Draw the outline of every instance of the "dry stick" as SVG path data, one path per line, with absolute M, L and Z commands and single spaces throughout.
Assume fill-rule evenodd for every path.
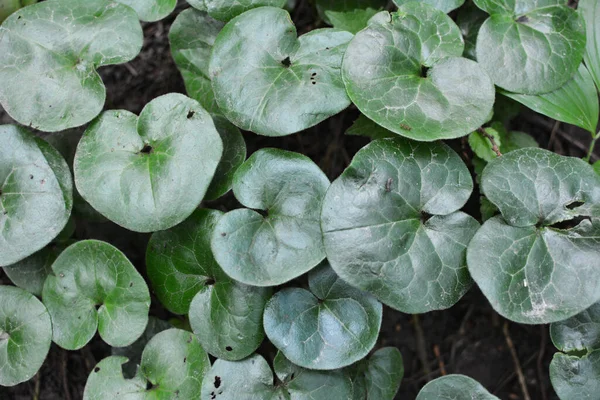
M 419 316 L 417 314 L 413 314 L 412 317 L 414 327 L 416 335 L 417 354 L 421 363 L 423 367 L 423 370 L 427 376 L 432 372 L 431 371 L 428 364 L 424 334 L 422 328 L 420 324 Z
M 551 132 L 550 137 L 548 144 L 548 150 L 551 150 L 554 142 L 555 141 L 556 133 L 560 125 L 560 121 L 557 120 L 554 124 L 554 125 Z
M 557 128 L 556 134 L 560 136 L 574 146 L 586 154 L 589 150 L 589 146 L 585 145 L 578 140 L 573 138 L 573 137 L 562 130 Z M 537 115 L 529 115 L 525 114 L 524 117 L 527 121 L 545 126 L 547 129 L 551 129 L 553 127 L 553 123 Z
M 438 361 L 438 363 L 441 375 L 443 376 L 447 375 L 444 362 L 442 356 L 441 358 L 440 349 L 439 347 L 436 343 L 433 348 L 434 353 Z
M 67 375 L 66 370 L 67 372 L 67 364 L 68 358 L 67 360 L 68 355 L 66 350 L 61 351 L 61 370 L 63 389 L 65 396 L 65 400 L 72 400 L 71 394 L 69 390 Z
M 507 345 L 510 351 L 514 364 L 518 379 L 520 385 L 524 400 L 531 400 L 528 391 L 525 380 L 519 360 L 512 340 L 509 333 L 508 325 L 508 321 L 505 321 L 503 331 Z
M 40 392 L 40 383 L 41 379 L 40 376 L 41 372 L 39 370 L 38 372 L 34 377 L 34 393 L 32 399 L 35 400 L 39 400 Z
M 489 140 L 492 145 L 492 151 L 494 151 L 498 157 L 501 157 L 502 155 L 496 142 L 494 137 L 486 132 L 483 128 L 479 127 L 477 130 L 480 134 Z
M 547 400 L 546 386 L 544 384 L 544 375 L 543 360 L 545 352 L 545 348 L 547 344 L 547 326 L 542 325 L 540 326 L 541 334 L 540 348 L 537 360 L 537 371 L 538 379 L 541 395 L 542 400 Z

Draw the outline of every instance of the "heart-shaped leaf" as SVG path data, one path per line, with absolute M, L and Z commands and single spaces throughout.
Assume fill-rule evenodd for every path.
M 0 286 L 0 386 L 13 386 L 28 380 L 34 376 L 42 365 L 50 348 L 52 336 L 52 325 L 48 312 L 42 303 L 31 294 L 21 289 L 10 286 Z
M 155 99 L 146 105 L 138 117 L 127 111 L 122 110 L 105 112 L 88 127 L 78 146 L 74 164 L 74 169 L 76 185 L 83 198 L 108 219 L 130 230 L 138 232 L 149 232 L 167 229 L 180 223 L 194 211 L 205 195 L 222 155 L 222 142 L 210 116 L 196 101 L 180 94 L 168 94 Z
M 356 33 L 366 27 L 370 18 L 387 6 L 388 0 L 316 0 L 316 7 L 320 17 L 327 23 L 336 28 L 348 31 L 352 33 Z
M 131 7 L 137 12 L 140 20 L 152 22 L 160 20 L 166 17 L 173 12 L 177 4 L 177 0 L 115 0 L 121 3 Z
M 578 126 L 590 132 L 595 135 L 598 122 L 599 108 L 598 95 L 592 77 L 585 66 L 582 63 L 573 78 L 557 90 L 545 94 L 535 95 L 518 94 L 507 92 L 501 92 L 506 96 L 515 100 L 535 111 L 557 120 Z
M 132 379 L 125 379 L 122 374 L 121 365 L 127 361 L 127 357 L 113 356 L 106 358 L 99 363 L 91 373 L 86 384 L 83 399 L 88 400 L 104 400 L 108 399 L 149 400 L 192 399 L 197 398 L 201 388 L 203 379 L 210 367 L 210 360 L 196 338 L 192 333 L 177 329 L 169 329 L 155 335 L 148 343 L 144 349 L 138 374 Z
M 399 350 L 394 347 L 388 347 L 377 350 L 368 358 L 348 368 L 355 368 L 357 375 L 356 384 L 365 386 L 366 396 L 362 399 L 373 400 L 393 400 L 399 389 L 404 373 L 403 359 Z
M 497 86 L 514 93 L 539 94 L 554 91 L 569 81 L 574 75 L 582 60 L 585 44 L 585 31 L 582 21 L 575 10 L 567 6 L 565 1 L 553 0 L 540 1 L 536 0 L 508 1 L 502 0 L 474 0 L 475 4 L 490 15 L 480 28 L 477 39 L 476 52 L 478 61 L 487 72 Z
M 578 11 L 584 20 L 586 28 L 586 46 L 584 54 L 584 60 L 587 67 L 589 69 L 598 89 L 600 90 L 600 24 L 597 23 L 600 19 L 600 2 L 593 0 L 580 0 L 578 3 Z
M 19 9 L 28 5 L 35 4 L 38 0 L 0 0 L 0 24 L 10 15 Z
M 65 349 L 74 350 L 81 348 L 91 340 L 97 329 L 103 340 L 111 346 L 122 347 L 130 345 L 142 335 L 147 324 L 150 299 L 148 289 L 144 280 L 125 256 L 118 249 L 107 243 L 94 240 L 86 240 L 75 243 L 64 250 L 52 265 L 53 275 L 48 276 L 43 289 L 43 300 L 52 318 L 54 342 Z
M 476 42 L 479 30 L 481 26 L 488 17 L 488 14 L 479 9 L 474 3 L 468 2 L 464 7 L 460 8 L 457 15 L 456 22 L 460 29 L 464 39 L 465 45 L 463 56 L 476 61 Z
M 226 22 L 239 15 L 245 12 L 255 8 L 267 6 L 282 8 L 287 4 L 287 0 L 187 0 L 191 6 L 201 11 L 206 11 L 213 18 Z
M 330 371 L 319 371 L 304 369 L 290 363 L 282 354 L 278 353 L 274 361 L 275 374 L 281 383 L 275 385 L 273 373 L 267 361 L 261 356 L 256 354 L 241 361 L 233 361 L 217 360 L 205 377 L 202 387 L 201 398 L 220 400 L 251 400 L 255 399 L 270 400 L 341 400 L 354 399 L 354 389 L 352 381 L 348 373 L 344 370 Z
M 321 203 L 329 184 L 327 177 L 309 158 L 300 154 L 276 149 L 261 149 L 253 154 L 237 171 L 234 177 L 233 192 L 240 203 L 248 208 L 228 212 L 218 221 L 211 243 L 215 258 L 226 274 L 238 281 L 255 286 L 277 286 L 307 272 L 321 262 L 325 257 L 319 220 Z
M 435 379 L 424 386 L 417 396 L 416 400 L 499 400 L 497 397 L 489 393 L 480 383 L 469 377 L 462 375 L 451 374 Z
M 341 60 L 352 33 L 329 28 L 314 30 L 298 38 L 290 16 L 286 10 L 269 7 L 264 7 L 246 12 L 228 23 L 217 36 L 211 56 L 209 71 L 215 98 L 223 114 L 233 123 L 243 129 L 267 136 L 281 136 L 291 134 L 311 127 L 346 108 L 350 103 L 340 75 Z
M 351 364 L 365 357 L 375 345 L 378 336 L 382 318 L 382 306 L 376 299 L 342 281 L 327 264 L 309 272 L 309 291 L 301 288 L 286 288 L 276 293 L 268 302 L 264 312 L 264 329 L 270 341 L 293 363 L 305 368 L 323 370 L 338 369 Z
M 600 277 L 597 272 L 600 265 L 600 179 L 588 164 L 576 158 L 564 157 L 542 149 L 528 148 L 513 151 L 494 160 L 484 169 L 481 186 L 483 193 L 500 211 L 502 215 L 488 220 L 477 233 L 469 245 L 467 256 L 469 271 L 496 311 L 507 318 L 520 323 L 546 323 L 558 321 L 575 315 L 600 300 Z
M 392 0 L 396 5 L 400 7 L 406 3 L 413 2 L 419 2 L 423 3 L 428 4 L 444 12 L 444 13 L 448 13 L 453 10 L 459 8 L 463 3 L 464 5 L 465 0 Z
M 357 34 L 347 47 L 342 66 L 342 75 L 350 98 L 367 117 L 393 132 L 416 140 L 427 141 L 464 136 L 482 125 L 490 114 L 494 100 L 494 87 L 489 77 L 474 61 L 459 57 L 463 52 L 463 40 L 458 26 L 444 13 L 426 4 L 413 2 L 405 5 L 396 13 L 381 12 L 371 19 L 368 27 Z
M 367 291 L 389 306 L 407 313 L 421 313 L 450 307 L 460 299 L 472 285 L 465 262 L 466 247 L 479 226 L 476 220 L 459 210 L 471 195 L 473 184 L 469 171 L 458 155 L 446 145 L 439 143 L 420 143 L 394 138 L 373 141 L 358 152 L 349 166 L 330 187 L 323 202 L 322 227 L 328 260 L 340 277 L 352 285 Z
M 0 266 L 9 266 L 31 255 L 51 242 L 62 230 L 68 222 L 72 207 L 73 199 L 72 180 L 68 165 L 56 150 L 46 142 L 36 137 L 24 128 L 11 125 L 0 125 L 0 135 L 2 143 L 0 147 Z
M 8 114 L 22 124 L 45 131 L 58 131 L 82 125 L 90 121 L 100 113 L 104 105 L 106 89 L 95 68 L 107 65 L 123 63 L 131 60 L 138 54 L 142 46 L 143 36 L 137 14 L 130 7 L 108 0 L 62 0 L 58 1 L 46 1 L 26 7 L 12 14 L 0 27 L 0 102 Z

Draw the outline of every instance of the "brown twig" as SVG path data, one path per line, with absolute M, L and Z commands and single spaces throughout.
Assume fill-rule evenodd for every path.
M 545 348 L 547 344 L 547 325 L 540 325 L 541 334 L 540 347 L 539 353 L 537 359 L 537 371 L 538 379 L 541 395 L 542 400 L 547 400 L 547 396 L 546 387 L 544 384 L 544 374 L 543 361 L 545 353 Z
M 494 151 L 498 157 L 501 157 L 502 155 L 496 142 L 494 137 L 486 132 L 485 129 L 481 128 L 476 129 L 480 134 L 489 140 L 492 146 L 492 151 Z
M 41 372 L 38 372 L 34 377 L 34 392 L 32 398 L 32 400 L 39 400 L 40 393 L 41 379 L 40 374 L 41 376 Z
M 65 396 L 65 400 L 72 400 L 71 394 L 69 388 L 67 374 L 67 370 L 68 354 L 66 350 L 62 350 L 61 353 L 61 371 L 63 390 Z
M 431 372 L 427 358 L 425 339 L 423 331 L 421 326 L 419 317 L 417 314 L 413 314 L 412 317 L 413 325 L 415 330 L 416 336 L 417 354 L 422 365 L 424 374 L 428 376 Z
M 556 137 L 556 134 L 558 129 L 560 125 L 560 121 L 556 121 L 554 124 L 554 125 L 551 132 L 550 137 L 548 144 L 548 150 L 551 150 Z
M 505 321 L 503 331 L 507 345 L 510 351 L 514 364 L 518 379 L 520 385 L 524 400 L 531 400 L 523 373 L 514 344 L 510 336 L 508 327 L 508 321 Z
M 438 362 L 440 373 L 443 376 L 447 375 L 447 374 L 444 362 L 442 357 L 441 356 L 440 349 L 439 347 L 436 343 L 433 347 L 433 350 Z

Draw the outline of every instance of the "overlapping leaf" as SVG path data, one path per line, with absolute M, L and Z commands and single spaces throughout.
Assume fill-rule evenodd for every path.
M 465 45 L 463 56 L 476 61 L 476 43 L 479 30 L 481 26 L 488 17 L 488 14 L 479 9 L 474 3 L 469 2 L 459 10 L 456 21 L 460 29 L 464 39 Z
M 401 383 L 404 373 L 403 359 L 399 350 L 394 347 L 386 347 L 376 351 L 369 357 L 348 368 L 355 370 L 357 375 L 354 381 L 357 388 L 364 386 L 365 390 L 365 395 L 360 399 L 373 400 L 393 400 L 397 393 Z
M 353 125 L 345 132 L 346 135 L 359 136 L 363 136 L 368 137 L 373 140 L 385 138 L 396 137 L 396 134 L 384 128 L 361 114 L 358 119 L 354 121 Z
M 597 23 L 600 19 L 600 2 L 593 0 L 580 0 L 578 3 L 578 11 L 584 20 L 586 28 L 586 46 L 584 56 L 585 63 L 591 74 L 597 86 L 598 90 L 600 90 L 600 24 Z
M 0 0 L 0 24 L 11 14 L 23 7 L 37 3 L 37 0 Z
M 393 0 L 394 3 L 400 7 L 406 3 L 413 2 L 421 2 L 432 6 L 444 12 L 444 13 L 448 13 L 453 10 L 459 8 L 466 0 Z
M 164 18 L 173 12 L 177 4 L 177 0 L 115 0 L 128 6 L 129 6 L 135 10 L 142 21 L 148 21 L 150 22 L 157 21 Z
M 388 4 L 387 0 L 317 0 L 316 7 L 320 17 L 327 23 L 336 28 L 348 31 L 352 33 L 356 33 L 366 27 L 370 18 L 383 9 Z
M 497 397 L 489 393 L 480 383 L 469 377 L 462 375 L 446 375 L 430 382 L 424 386 L 415 400 L 499 400 Z
M 201 11 L 206 11 L 213 18 L 226 22 L 243 13 L 252 9 L 265 6 L 282 8 L 287 4 L 287 0 L 188 0 L 188 3 L 193 7 Z

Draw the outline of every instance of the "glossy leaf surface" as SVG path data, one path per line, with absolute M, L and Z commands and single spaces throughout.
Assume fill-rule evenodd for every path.
M 134 9 L 137 13 L 140 19 L 141 20 L 151 22 L 160 20 L 166 17 L 173 12 L 177 4 L 177 0 L 115 0 L 120 3 L 124 4 Z
M 448 13 L 453 10 L 459 8 L 466 0 L 393 0 L 394 3 L 400 7 L 405 3 L 414 2 L 420 2 L 428 4 L 444 12 L 444 13 Z
M 424 386 L 417 396 L 416 400 L 499 400 L 497 397 L 489 393 L 480 383 L 469 377 L 462 375 L 446 375 L 430 382 Z
M 584 55 L 585 63 L 591 74 L 596 84 L 596 86 L 600 91 L 600 25 L 598 22 L 600 19 L 600 2 L 593 0 L 580 0 L 578 3 L 578 11 L 584 20 L 586 28 L 586 47 Z
M 287 4 L 287 0 L 188 0 L 188 3 L 200 11 L 206 11 L 213 18 L 226 22 L 239 15 L 254 8 L 269 6 L 282 8 Z

